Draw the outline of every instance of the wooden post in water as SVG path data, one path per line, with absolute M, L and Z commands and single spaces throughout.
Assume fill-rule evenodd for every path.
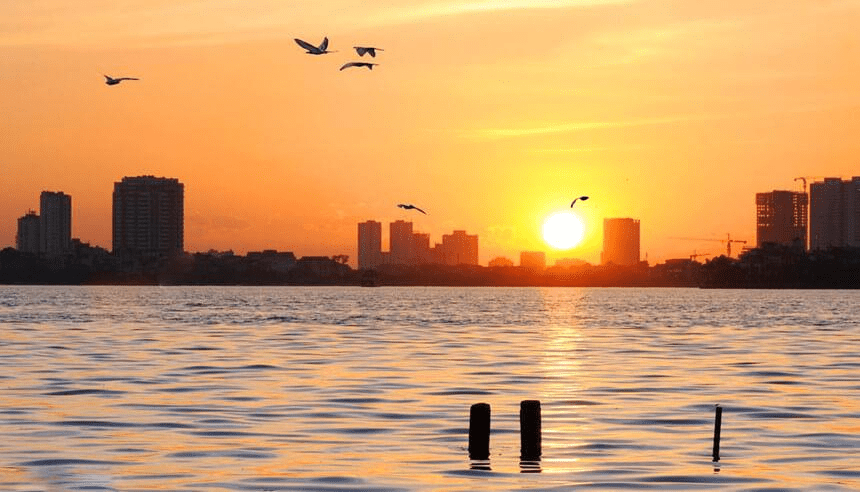
M 491 409 L 489 404 L 485 403 L 479 403 L 471 406 L 470 413 L 469 440 L 469 445 L 468 449 L 470 459 L 475 460 L 489 460 L 489 454 L 490 425 L 491 421 Z
M 715 408 L 716 412 L 715 417 L 714 436 L 713 441 L 713 461 L 717 463 L 720 459 L 720 442 L 721 426 L 722 408 L 718 403 Z
M 536 400 L 526 400 L 521 402 L 520 417 L 521 445 L 521 461 L 539 461 L 541 454 L 541 414 L 540 401 Z

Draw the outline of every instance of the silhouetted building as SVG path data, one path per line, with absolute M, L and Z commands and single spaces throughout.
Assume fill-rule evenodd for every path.
M 579 267 L 588 265 L 588 262 L 580 259 L 572 258 L 563 258 L 555 261 L 555 266 L 560 267 L 564 267 L 568 268 L 573 267 Z
M 692 258 L 684 258 L 682 259 L 668 259 L 662 264 L 658 264 L 651 268 L 650 274 L 652 278 L 659 282 L 665 282 L 665 285 L 697 285 L 701 275 L 702 264 L 696 261 Z
M 418 264 L 427 264 L 432 262 L 430 242 L 430 235 L 423 233 L 413 233 L 413 241 L 412 243 L 415 260 Z
M 302 272 L 309 273 L 322 278 L 343 278 L 350 270 L 347 265 L 340 263 L 329 257 L 321 256 L 303 256 L 296 263 L 296 268 Z
M 527 269 L 537 271 L 543 271 L 546 267 L 546 258 L 544 252 L 520 252 L 520 266 Z
M 176 179 L 142 176 L 138 177 L 124 177 L 121 182 L 115 183 L 113 195 L 113 253 L 123 258 L 141 258 L 148 259 L 166 257 L 182 253 L 184 249 L 184 185 Z
M 390 230 L 389 245 L 390 259 L 390 263 L 403 265 L 410 264 L 414 264 L 416 260 L 415 256 L 414 247 L 413 224 L 402 220 L 398 220 L 389 224 Z
M 860 247 L 860 177 L 854 177 L 849 181 L 843 181 L 839 178 L 827 178 L 822 182 L 812 183 L 810 187 L 810 217 L 809 222 L 810 232 L 809 237 L 811 250 L 835 247 Z
M 756 193 L 757 247 L 761 248 L 765 243 L 774 243 L 789 246 L 799 242 L 806 248 L 807 240 L 808 195 L 804 192 L 782 191 L 777 190 L 767 193 Z
M 497 257 L 489 261 L 488 267 L 514 267 L 514 262 L 508 258 L 504 257 Z
M 358 223 L 358 269 L 368 269 L 375 268 L 382 264 L 382 223 L 370 220 L 363 223 Z
M 34 254 L 38 254 L 41 248 L 40 235 L 41 223 L 39 215 L 30 210 L 27 214 L 18 219 L 18 226 L 16 238 L 16 249 L 21 252 Z
M 281 273 L 287 272 L 296 266 L 297 260 L 293 252 L 281 252 L 274 250 L 264 250 L 261 252 L 248 252 L 246 256 L 249 262 L 259 266 L 262 266 L 270 270 Z
M 114 271 L 116 267 L 116 258 L 107 250 L 98 246 L 93 246 L 88 243 L 83 242 L 79 239 L 73 238 L 71 242 L 74 261 L 79 265 L 85 266 L 95 271 L 101 272 Z
M 40 253 L 49 256 L 56 256 L 71 253 L 71 197 L 61 192 L 42 191 L 40 198 Z
M 443 241 L 441 245 L 441 249 L 436 256 L 441 258 L 441 263 L 448 265 L 478 265 L 478 235 L 467 235 L 466 232 L 462 231 L 454 231 L 449 235 L 443 235 Z M 440 245 L 436 245 L 438 250 Z
M 398 220 L 389 224 L 389 251 L 381 251 L 381 223 L 370 221 L 358 224 L 359 269 L 371 268 L 381 265 L 420 265 L 429 264 L 460 265 L 478 265 L 478 235 L 469 235 L 464 231 L 455 231 L 449 235 L 444 235 L 442 243 L 437 243 L 431 248 L 430 234 L 413 232 L 413 222 Z
M 606 218 L 604 222 L 603 250 L 601 254 L 601 264 L 605 265 L 610 263 L 625 266 L 634 265 L 640 262 L 640 221 L 630 218 Z

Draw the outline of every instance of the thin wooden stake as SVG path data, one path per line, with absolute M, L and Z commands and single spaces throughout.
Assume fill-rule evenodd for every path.
M 713 444 L 713 461 L 717 463 L 720 459 L 720 442 L 721 426 L 722 408 L 718 403 L 715 408 L 716 412 L 715 419 L 714 433 Z

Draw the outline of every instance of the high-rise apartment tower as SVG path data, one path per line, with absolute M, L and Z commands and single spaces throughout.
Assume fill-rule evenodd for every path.
M 40 196 L 40 252 L 45 255 L 50 256 L 62 255 L 71 251 L 71 197 L 62 192 L 43 191 Z
M 403 265 L 408 264 L 415 264 L 417 260 L 414 245 L 413 223 L 400 220 L 398 220 L 389 224 L 390 232 L 389 239 L 390 263 L 397 264 Z
M 844 181 L 839 178 L 827 178 L 822 182 L 812 183 L 810 187 L 810 217 L 809 221 L 810 233 L 810 249 L 825 249 L 833 247 L 860 247 L 860 177 L 855 177 Z
M 449 265 L 478 265 L 478 235 L 468 235 L 465 230 L 455 230 L 451 235 L 443 235 L 443 241 L 441 245 L 441 263 Z
M 371 220 L 358 224 L 358 269 L 370 269 L 379 266 L 382 262 L 382 223 Z
M 601 254 L 601 264 L 613 264 L 625 266 L 636 265 L 640 260 L 640 221 L 630 218 L 606 218 L 604 222 L 603 250 Z
M 768 193 L 756 193 L 757 248 L 761 248 L 764 243 L 774 243 L 789 246 L 798 243 L 805 249 L 807 245 L 808 196 L 805 192 L 783 191 L 776 190 Z
M 36 254 L 40 253 L 40 235 L 41 223 L 39 215 L 30 210 L 27 214 L 18 219 L 18 226 L 16 238 L 16 249 L 21 252 Z
M 157 258 L 180 254 L 184 251 L 184 185 L 174 178 L 159 178 L 152 176 L 125 177 L 114 185 L 113 200 L 113 253 L 123 258 Z

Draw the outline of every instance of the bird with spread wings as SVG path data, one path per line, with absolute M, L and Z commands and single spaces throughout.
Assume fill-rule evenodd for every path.
M 116 85 L 123 81 L 128 80 L 139 80 L 138 78 L 130 77 L 121 77 L 115 78 L 104 74 L 105 80 L 106 78 L 105 83 L 108 85 Z
M 397 207 L 407 210 L 409 210 L 413 209 L 426 215 L 427 214 L 425 211 L 418 207 L 411 204 L 398 204 Z
M 571 204 L 571 208 L 573 207 L 577 200 L 579 200 L 584 201 L 589 199 L 589 197 L 587 196 L 581 196 L 576 198 L 575 198 Z
M 367 47 L 355 46 L 354 48 L 359 56 L 364 56 L 364 54 L 368 54 L 372 57 L 376 57 L 376 51 L 384 51 L 383 49 L 374 47 Z
M 341 71 L 347 68 L 354 67 L 365 67 L 372 71 L 373 67 L 374 66 L 379 64 L 374 63 L 358 62 L 349 62 L 345 64 L 340 68 Z
M 335 52 L 327 50 L 328 44 L 329 42 L 326 36 L 319 46 L 315 46 L 303 40 L 296 38 L 294 40 L 297 44 L 306 50 L 307 54 L 320 55 Z

